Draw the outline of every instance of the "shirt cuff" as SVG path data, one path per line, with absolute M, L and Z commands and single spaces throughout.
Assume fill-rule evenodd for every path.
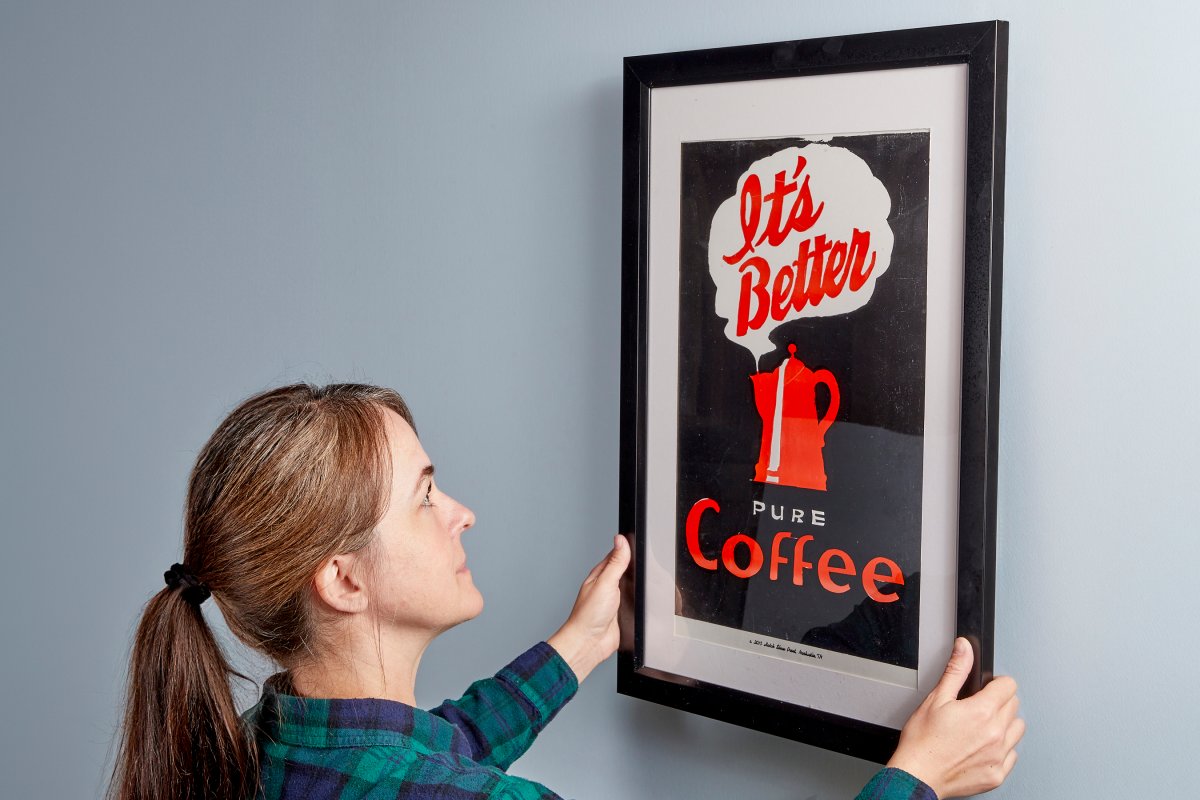
M 576 693 L 579 685 L 574 672 L 552 646 L 545 642 L 539 642 L 497 673 L 497 679 L 507 684 L 533 708 L 534 731 L 539 732 Z
M 936 793 L 925 783 L 911 774 L 897 768 L 885 767 L 875 774 L 871 780 L 858 796 L 857 800 L 938 800 Z

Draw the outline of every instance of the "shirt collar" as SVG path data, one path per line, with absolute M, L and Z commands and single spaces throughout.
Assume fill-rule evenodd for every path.
M 397 701 L 374 698 L 346 699 L 322 699 L 301 697 L 294 694 L 287 673 L 279 673 L 265 681 L 260 702 L 247 712 L 247 719 L 269 740 L 291 745 L 321 748 L 388 746 L 400 745 L 429 753 L 449 753 L 470 756 L 470 746 L 464 734 L 450 722 L 431 713 Z

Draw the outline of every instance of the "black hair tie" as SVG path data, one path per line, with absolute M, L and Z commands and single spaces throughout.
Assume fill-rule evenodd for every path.
M 211 593 L 209 587 L 192 573 L 190 569 L 179 563 L 174 563 L 164 574 L 164 579 L 167 586 L 172 589 L 182 588 L 183 599 L 197 607 L 210 597 Z

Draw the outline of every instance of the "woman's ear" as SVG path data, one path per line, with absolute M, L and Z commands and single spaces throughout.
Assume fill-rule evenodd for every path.
M 364 562 L 358 553 L 336 554 L 324 561 L 318 569 L 313 579 L 313 590 L 317 598 L 331 610 L 347 614 L 364 612 L 368 606 L 368 597 L 366 589 Z

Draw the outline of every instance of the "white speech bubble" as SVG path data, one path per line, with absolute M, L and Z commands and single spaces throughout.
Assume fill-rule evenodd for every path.
M 864 307 L 872 295 L 876 281 L 888 268 L 895 238 L 887 222 L 892 198 L 862 159 L 844 148 L 814 143 L 801 147 L 790 147 L 754 162 L 739 179 L 736 194 L 722 202 L 713 217 L 709 240 L 709 272 L 716 286 L 715 313 L 727 320 L 725 336 L 750 351 L 756 360 L 776 348 L 768 337 L 776 327 L 794 319 L 842 314 Z

